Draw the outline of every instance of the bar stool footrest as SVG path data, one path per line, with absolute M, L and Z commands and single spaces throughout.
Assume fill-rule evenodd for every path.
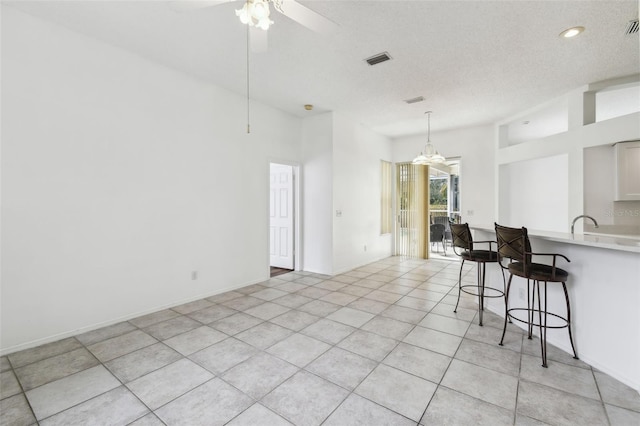
M 507 310 L 507 317 L 525 324 L 530 324 L 536 327 L 541 327 L 538 320 L 540 314 L 545 315 L 545 311 L 531 308 L 511 308 Z M 569 326 L 569 322 L 566 318 L 554 313 L 550 312 L 546 312 L 546 315 L 559 319 L 564 323 L 561 325 L 542 325 L 542 328 L 557 329 L 566 328 Z M 529 313 L 533 313 L 533 322 L 531 322 L 527 319 L 522 319 L 517 317 L 510 312 L 515 311 L 521 311 L 528 312 L 527 316 L 532 314 Z
M 504 297 L 504 291 L 496 288 L 484 286 L 484 297 L 491 298 L 495 298 Z M 467 294 L 479 297 L 480 295 L 480 291 L 481 287 L 477 285 L 462 285 L 459 290 Z M 486 294 L 487 290 L 488 291 L 497 293 L 495 294 Z M 470 289 L 474 289 L 476 291 L 468 290 Z

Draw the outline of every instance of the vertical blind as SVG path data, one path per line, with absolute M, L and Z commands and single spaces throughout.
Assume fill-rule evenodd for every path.
M 396 172 L 397 198 L 397 210 L 396 255 L 418 258 L 428 258 L 429 230 L 428 226 L 429 192 L 429 173 L 428 166 L 416 165 L 409 163 L 398 163 Z
M 393 222 L 392 199 L 392 163 L 387 161 L 381 160 L 381 234 L 387 234 L 392 232 Z

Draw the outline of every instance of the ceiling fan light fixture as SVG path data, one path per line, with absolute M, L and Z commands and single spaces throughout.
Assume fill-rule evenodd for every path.
M 270 12 L 268 3 L 263 0 L 253 0 L 252 16 L 259 21 L 269 16 Z
M 271 24 L 275 23 L 268 18 L 269 17 L 265 17 L 261 19 L 260 19 L 256 25 L 259 28 L 264 30 L 268 30 Z
M 251 17 L 251 12 L 250 8 L 252 8 L 252 4 L 248 2 L 246 2 L 241 9 L 235 11 L 240 20 L 243 24 L 252 26 L 253 24 Z
M 247 0 L 241 9 L 235 11 L 241 22 L 246 25 L 255 26 L 264 30 L 267 30 L 274 22 L 269 19 L 270 11 L 268 0 Z

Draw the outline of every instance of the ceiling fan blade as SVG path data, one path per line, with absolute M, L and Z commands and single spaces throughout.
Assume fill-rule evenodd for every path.
M 169 2 L 170 8 L 177 12 L 184 12 L 201 9 L 205 8 L 219 5 L 225 3 L 234 1 L 236 0 L 174 0 Z
M 339 27 L 337 24 L 316 12 L 294 0 L 282 0 L 282 13 L 286 16 L 294 20 L 304 26 L 314 31 L 325 35 L 329 35 L 335 32 Z
M 251 51 L 255 53 L 265 53 L 268 48 L 268 31 L 255 27 L 249 27 L 250 35 L 250 41 Z

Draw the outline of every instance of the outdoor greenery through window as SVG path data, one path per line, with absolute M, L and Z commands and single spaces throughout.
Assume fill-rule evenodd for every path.
M 431 178 L 430 183 L 430 210 L 435 211 L 447 211 L 448 197 L 448 176 L 437 178 Z
M 455 163 L 444 167 L 432 167 L 430 171 L 429 184 L 429 207 L 431 219 L 431 223 L 442 223 L 438 218 L 446 218 L 457 222 L 460 215 L 459 167 L 459 163 Z
M 434 168 L 430 172 L 431 175 L 429 181 L 429 211 L 432 218 L 437 217 L 449 217 L 449 208 L 448 204 L 449 200 L 449 174 L 443 172 Z

